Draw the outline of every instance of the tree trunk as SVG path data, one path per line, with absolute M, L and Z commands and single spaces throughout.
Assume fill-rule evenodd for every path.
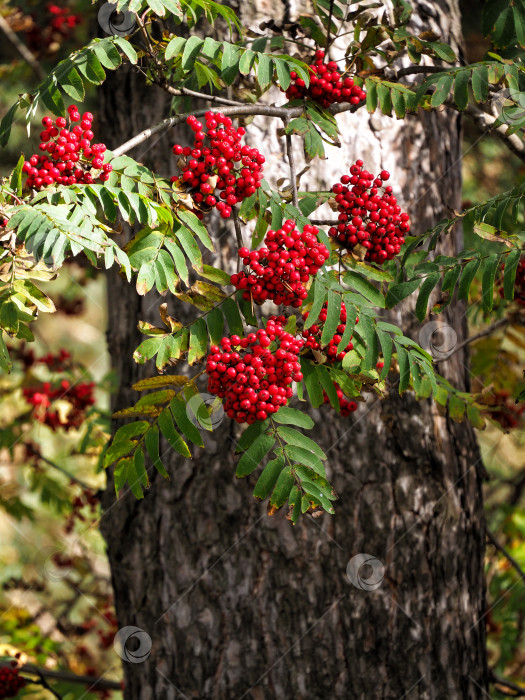
M 439 415 L 432 401 L 417 402 L 410 392 L 399 398 L 394 375 L 388 400 L 369 398 L 350 419 L 340 418 L 328 406 L 312 412 L 317 423 L 316 438 L 328 454 L 329 476 L 337 492 L 336 515 L 302 519 L 295 528 L 280 514 L 268 519 L 265 505 L 251 498 L 254 479 L 236 481 L 234 449 L 239 429 L 226 419 L 190 461 L 165 450 L 170 481 L 153 474 L 145 500 L 137 502 L 130 492 L 116 502 L 111 482 L 105 497 L 102 530 L 107 542 L 120 627 L 138 626 L 152 638 L 151 655 L 142 663 L 124 662 L 126 700 L 193 698 L 309 699 L 330 698 L 481 698 L 487 687 L 484 611 L 482 465 L 472 428 Z M 449 110 L 409 117 L 404 121 L 358 113 L 342 119 L 343 148 L 308 174 L 332 185 L 358 156 L 373 173 L 385 166 L 402 188 L 400 199 L 410 212 L 414 232 L 422 232 L 461 206 L 461 129 L 459 116 Z M 156 300 L 139 298 L 131 284 L 114 275 L 109 278 L 109 347 L 120 382 L 113 406 L 120 408 L 135 400 L 129 386 L 152 367 L 140 368 L 130 358 L 140 339 L 136 321 L 150 317 Z M 105 139 L 112 147 L 164 116 L 165 96 L 140 84 L 141 78 L 118 72 L 102 88 L 101 115 Z M 452 44 L 459 42 L 459 20 L 456 0 L 415 3 L 414 30 L 433 29 Z M 170 145 L 178 140 L 172 132 L 153 147 L 131 155 L 168 175 Z M 468 386 L 467 358 L 462 350 L 438 368 L 458 387 Z M 261 4 L 257 7 L 245 6 L 243 24 L 293 10 Z M 445 317 L 460 341 L 466 334 L 465 309 L 457 302 Z M 409 304 L 392 315 L 416 341 L 420 327 Z M 252 143 L 264 143 L 263 152 L 280 152 L 270 124 L 256 121 L 262 131 Z M 444 254 L 463 248 L 458 230 L 441 247 Z M 350 560 L 358 554 L 369 554 L 370 565 L 358 565 L 364 558 Z

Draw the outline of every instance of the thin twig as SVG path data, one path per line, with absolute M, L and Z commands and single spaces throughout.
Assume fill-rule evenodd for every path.
M 89 490 L 95 492 L 97 491 L 97 487 L 93 487 L 79 479 L 72 474 L 64 468 L 45 457 L 42 454 L 38 453 L 36 455 L 38 459 L 40 459 L 47 464 L 67 476 L 70 480 L 74 482 L 85 490 Z
M 205 93 L 201 93 L 184 87 L 178 88 L 173 88 L 166 80 L 155 82 L 155 83 L 172 95 L 177 96 L 181 96 L 185 95 L 208 101 L 209 102 L 235 106 L 243 106 L 245 103 L 240 102 L 221 97 L 217 95 L 209 95 Z
M 486 534 L 487 538 L 492 545 L 501 553 L 502 553 L 523 580 L 525 581 L 525 573 L 518 563 L 508 552 L 496 539 L 492 533 L 488 530 L 486 530 Z
M 256 115 L 274 117 L 281 119 L 281 120 L 300 116 L 303 112 L 303 107 L 286 108 L 257 104 L 247 105 L 227 107 L 221 111 L 226 116 L 233 116 Z M 116 157 L 126 153 L 155 135 L 161 133 L 182 123 L 185 121 L 189 113 L 188 113 L 165 119 L 152 127 L 144 130 L 114 150 L 112 154 Z M 354 112 L 365 103 L 364 100 L 356 105 L 349 104 L 333 105 L 329 110 L 332 114 L 336 114 L 349 111 Z M 192 110 L 195 117 L 204 116 L 208 109 L 207 108 L 199 110 Z
M 138 13 L 134 13 L 141 32 L 145 40 L 147 46 L 149 50 L 150 54 L 154 61 L 157 72 L 160 76 L 161 72 L 160 67 L 161 63 L 158 59 L 157 54 L 156 54 L 147 31 L 143 20 Z
M 298 185 L 296 177 L 296 171 L 292 145 L 292 138 L 291 134 L 286 134 L 286 145 L 287 157 L 290 170 L 291 181 L 292 191 L 292 202 L 295 207 L 298 208 Z
M 490 678 L 491 682 L 500 685 L 504 686 L 515 692 L 511 693 L 508 693 L 499 689 L 497 691 L 509 697 L 521 697 L 525 696 L 525 688 L 505 679 L 501 678 L 492 671 L 490 673 Z
M 46 678 L 65 681 L 73 683 L 84 684 L 94 684 L 97 688 L 104 689 L 102 688 L 117 690 L 121 689 L 121 684 L 117 681 L 106 680 L 102 678 L 96 680 L 93 676 L 85 675 L 79 675 L 63 670 L 53 670 L 40 667 L 29 663 L 21 666 L 20 669 L 21 672 L 39 676 L 41 678 Z
M 485 133 L 492 133 L 505 143 L 510 150 L 525 163 L 525 142 L 517 133 L 511 134 L 507 134 L 508 125 L 504 123 L 499 126 L 494 127 L 497 118 L 481 109 L 473 104 L 469 104 L 465 111 L 466 115 L 471 118 L 478 127 Z M 447 101 L 447 106 L 454 106 Z
M 11 28 L 6 19 L 0 14 L 0 30 L 12 45 L 21 57 L 32 69 L 39 81 L 43 81 L 45 79 L 46 75 L 42 67 L 31 51 L 27 47 L 19 38 Z
M 330 0 L 329 11 L 328 21 L 327 32 L 327 39 L 326 43 L 327 51 L 329 51 L 330 47 L 330 42 L 331 28 L 332 18 L 333 12 L 334 0 Z
M 311 219 L 310 222 L 312 225 L 319 226 L 337 226 L 340 222 L 337 220 L 317 220 Z
M 512 480 L 508 480 L 504 483 L 508 483 L 513 489 L 512 493 L 509 498 L 508 503 L 509 505 L 514 506 L 518 505 L 525 487 L 525 470 L 522 466 L 522 470 L 516 479 Z
M 32 683 L 36 685 L 40 685 L 47 690 L 56 698 L 59 700 L 63 700 L 63 696 L 58 693 L 47 681 L 40 670 L 38 674 L 40 681 L 33 681 Z
M 436 363 L 446 361 L 454 354 L 467 345 L 491 334 L 496 330 L 511 323 L 509 318 L 504 317 L 473 336 L 466 339 L 454 347 L 445 357 L 433 360 Z
M 243 242 L 239 219 L 237 210 L 235 206 L 232 209 L 235 230 L 238 248 L 239 251 L 243 246 Z M 241 263 L 241 258 L 238 256 L 237 273 L 240 269 Z

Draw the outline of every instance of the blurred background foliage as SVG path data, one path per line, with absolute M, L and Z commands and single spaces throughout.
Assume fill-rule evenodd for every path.
M 28 674 L 42 685 L 28 685 L 16 697 L 47 698 L 54 696 L 44 683 L 48 683 L 61 698 L 120 698 L 122 693 L 107 686 L 118 686 L 121 677 L 120 660 L 112 647 L 116 628 L 108 563 L 98 525 L 100 510 L 97 493 L 104 484 L 104 476 L 99 466 L 99 453 L 109 437 L 109 394 L 112 384 L 109 357 L 105 342 L 106 304 L 105 279 L 79 258 L 61 269 L 58 278 L 44 285 L 52 297 L 59 313 L 39 320 L 35 344 L 15 348 L 13 374 L 0 378 L 0 658 L 18 658 L 19 663 L 45 667 L 65 677 L 41 679 L 35 674 Z M 21 41 L 31 49 L 44 74 L 60 60 L 89 41 L 95 30 L 96 9 L 89 0 L 48 3 L 30 0 L 26 2 L 0 2 L 0 12 Z M 21 92 L 29 91 L 39 83 L 38 76 L 5 39 L 0 44 L 0 115 L 4 113 Z M 0 175 L 4 176 L 13 168 L 20 155 L 34 153 L 38 143 L 38 128 L 28 138 L 23 118 L 18 120 L 7 148 L 2 151 Z M 64 380 L 75 388 L 62 398 L 60 390 Z M 68 681 L 68 673 L 87 677 L 83 683 Z M 94 96 L 88 92 L 83 107 L 88 111 Z
M 46 668 L 64 677 L 45 680 L 32 676 L 40 685 L 28 685 L 17 697 L 53 698 L 48 682 L 62 698 L 122 697 L 112 688 L 121 676 L 120 661 L 112 646 L 117 627 L 111 597 L 110 573 L 97 525 L 100 515 L 97 493 L 105 481 L 99 465 L 100 450 L 109 437 L 109 395 L 112 385 L 109 357 L 105 344 L 106 304 L 104 277 L 78 259 L 61 270 L 58 280 L 46 284 L 59 313 L 43 315 L 35 326 L 36 344 L 15 347 L 13 374 L 0 380 L 0 657 Z M 497 300 L 497 313 L 488 320 L 483 318 L 479 287 L 473 285 L 469 308 L 470 335 L 474 336 L 510 313 L 513 319 L 471 344 L 472 391 L 483 391 L 492 405 L 485 430 L 478 431 L 487 477 L 485 488 L 488 527 L 493 541 L 488 542 L 486 564 L 488 595 L 487 627 L 490 664 L 494 674 L 522 684 L 525 676 L 525 577 L 519 572 L 525 568 L 525 419 L 514 399 L 524 387 L 523 374 L 525 343 L 522 332 L 525 307 Z M 34 55 L 43 73 L 68 53 L 86 43 L 94 33 L 95 9 L 88 0 L 49 2 L 0 0 L 0 14 Z M 466 119 L 464 123 L 464 207 L 468 207 L 525 180 L 525 166 L 495 138 L 484 136 Z M 0 118 L 22 92 L 31 90 L 38 82 L 38 71 L 24 62 L 6 40 L 0 43 Z M 463 1 L 466 62 L 481 60 L 490 47 L 480 31 L 481 4 Z M 8 175 L 22 153 L 33 153 L 37 147 L 37 129 L 28 137 L 23 119 L 19 118 L 0 162 L 0 176 Z M 465 247 L 492 245 L 472 233 L 472 221 L 464 220 Z M 82 684 L 69 682 L 68 673 L 90 677 Z M 77 391 L 60 398 L 64 380 Z M 94 94 L 87 94 L 84 106 L 88 110 Z M 493 698 L 506 698 L 495 685 Z M 509 215 L 506 231 L 515 229 Z M 513 562 L 497 548 L 503 546 Z
M 525 357 L 525 339 L 523 333 L 523 310 L 513 303 L 512 311 L 519 319 L 470 344 L 472 391 L 489 390 L 500 410 L 491 415 L 503 425 L 496 425 L 489 419 L 485 430 L 477 432 L 487 476 L 485 487 L 487 526 L 495 541 L 507 551 L 515 561 L 517 568 L 489 540 L 486 555 L 487 595 L 487 624 L 489 663 L 496 677 L 506 677 L 525 689 L 525 613 L 524 596 L 525 579 L 518 569 L 525 569 L 525 441 L 524 418 L 514 399 L 523 387 L 523 369 Z M 463 197 L 465 209 L 471 203 L 481 202 L 496 194 L 523 183 L 525 176 L 525 165 L 495 137 L 483 136 L 473 123 L 464 119 Z M 491 46 L 480 31 L 481 3 L 465 2 L 461 3 L 464 29 L 466 62 L 481 61 Z M 509 306 L 499 298 L 497 309 L 489 321 L 483 318 L 479 289 L 473 286 L 468 315 L 470 336 L 477 334 L 509 312 Z M 479 239 L 472 231 L 472 220 L 464 221 L 465 247 L 490 247 L 490 243 Z M 505 688 L 506 693 L 499 692 L 497 684 L 491 691 L 494 698 L 508 697 L 509 689 Z M 504 223 L 509 231 L 517 231 L 509 216 Z

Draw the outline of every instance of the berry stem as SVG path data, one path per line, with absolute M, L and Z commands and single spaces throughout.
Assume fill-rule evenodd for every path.
M 292 142 L 292 138 L 291 134 L 286 134 L 286 147 L 287 157 L 290 169 L 291 182 L 292 190 L 292 203 L 297 209 L 299 205 L 298 198 L 298 185 L 297 181 L 295 163 L 293 153 Z
M 242 234 L 237 209 L 234 205 L 232 211 L 237 243 L 238 249 L 239 251 L 243 247 L 243 243 Z M 241 259 L 242 258 L 238 257 L 237 268 L 237 272 L 239 272 L 241 265 Z
M 334 0 L 330 0 L 329 9 L 328 21 L 327 26 L 327 31 L 326 50 L 328 55 L 331 43 L 331 30 L 332 18 L 333 12 Z M 334 37 L 334 41 L 338 37 Z

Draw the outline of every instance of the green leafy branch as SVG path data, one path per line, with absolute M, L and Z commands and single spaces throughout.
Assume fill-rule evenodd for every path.
M 245 430 L 238 443 L 236 451 L 243 453 L 238 463 L 236 473 L 237 477 L 245 477 L 252 474 L 272 450 L 276 457 L 267 463 L 259 477 L 254 489 L 254 497 L 264 500 L 269 497 L 268 514 L 273 515 L 288 502 L 288 519 L 295 524 L 301 513 L 312 512 L 320 507 L 330 514 L 334 513 L 332 502 L 336 497 L 334 490 L 327 480 L 325 467 L 323 463 L 327 458 L 316 442 L 292 426 L 308 429 L 314 428 L 314 422 L 309 416 L 296 409 L 282 406 L 272 417 L 262 422 L 254 423 Z
M 9 139 L 13 120 L 20 108 L 26 111 L 26 120 L 28 125 L 42 105 L 56 115 L 65 115 L 65 106 L 62 93 L 76 101 L 83 102 L 87 85 L 100 85 L 106 78 L 105 70 L 116 70 L 122 63 L 121 51 L 132 64 L 136 64 L 138 59 L 137 54 L 130 42 L 123 38 L 113 36 L 105 39 L 95 39 L 87 46 L 72 54 L 58 64 L 37 88 L 34 93 L 22 95 L 6 114 L 0 124 L 0 146 L 5 146 Z
M 187 403 L 194 397 L 199 395 L 195 380 L 202 372 L 192 377 L 169 375 L 159 376 L 139 381 L 132 388 L 137 391 L 154 390 L 140 398 L 133 406 L 114 413 L 114 418 L 127 418 L 139 415 L 144 415 L 154 420 L 140 420 L 125 424 L 117 430 L 110 445 L 103 454 L 103 466 L 107 468 L 114 464 L 113 475 L 117 496 L 127 483 L 136 498 L 143 498 L 143 489 L 149 488 L 149 479 L 145 464 L 145 449 L 157 471 L 165 478 L 169 478 L 162 461 L 160 450 L 160 434 L 162 434 L 173 449 L 183 457 L 192 458 L 186 439 L 201 447 L 205 446 L 201 435 L 188 416 Z M 201 400 L 199 406 L 207 410 Z

